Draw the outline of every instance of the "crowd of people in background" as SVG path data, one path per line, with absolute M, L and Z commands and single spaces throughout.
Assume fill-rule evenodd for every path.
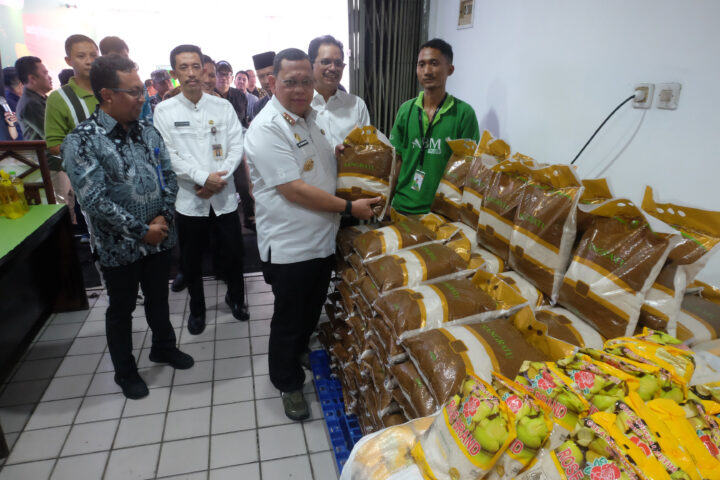
M 172 291 L 188 288 L 190 300 L 186 326 L 190 334 L 199 335 L 205 330 L 207 313 L 202 280 L 201 256 L 211 246 L 218 275 L 228 286 L 225 302 L 236 320 L 249 320 L 243 277 L 243 245 L 239 206 L 245 227 L 256 232 L 263 274 L 275 297 L 268 352 L 270 381 L 281 393 L 286 416 L 297 421 L 309 417 L 309 409 L 303 394 L 304 368 L 309 370 L 308 341 L 318 322 L 334 266 L 335 238 L 341 214 L 368 221 L 378 197 L 347 201 L 336 196 L 337 157 L 342 154 L 344 138 L 357 126 L 371 125 L 370 113 L 363 99 L 346 92 L 340 83 L 346 65 L 343 44 L 330 35 L 314 38 L 306 50 L 291 48 L 254 54 L 253 69 L 234 70 L 228 60 L 215 61 L 196 45 L 179 45 L 169 53 L 170 70 L 157 69 L 144 81 L 139 77 L 127 44 L 120 37 L 105 37 L 98 43 L 80 33 L 66 38 L 65 61 L 71 69 L 61 72 L 56 90 L 42 59 L 26 55 L 4 70 L 5 96 L 4 139 L 46 140 L 55 192 L 68 207 L 82 238 L 87 238 L 100 266 L 109 298 L 105 321 L 108 345 L 117 383 L 127 398 L 136 399 L 150 394 L 132 355 L 131 321 L 140 286 L 153 340 L 149 360 L 181 369 L 193 367 L 193 357 L 179 350 L 168 312 L 168 282 L 174 245 L 179 245 L 180 260 Z M 454 72 L 452 47 L 438 38 L 420 46 L 416 73 L 423 92 L 401 105 L 389 139 L 402 159 L 393 206 L 402 213 L 427 213 L 450 154 L 444 138 L 479 138 L 478 124 L 472 107 L 446 92 L 446 79 Z

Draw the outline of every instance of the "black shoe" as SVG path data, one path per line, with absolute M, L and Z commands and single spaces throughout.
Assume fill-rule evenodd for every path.
M 191 313 L 188 318 L 187 328 L 190 334 L 195 335 L 199 335 L 204 331 L 205 327 L 205 316 L 204 314 L 200 316 L 196 316 Z
M 182 272 L 178 272 L 175 278 L 172 283 L 171 288 L 172 292 L 179 292 L 185 289 L 186 285 L 185 278 Z
M 230 307 L 233 317 L 238 320 L 245 321 L 249 320 L 249 314 L 247 305 L 235 303 L 231 301 L 230 296 L 228 291 L 225 296 L 225 300 L 226 304 Z
M 129 399 L 139 399 L 147 396 L 149 392 L 147 385 L 136 371 L 125 376 L 121 376 L 116 373 L 114 377 L 115 383 L 120 386 L 125 397 Z
M 173 367 L 173 368 L 183 370 L 191 368 L 194 364 L 194 359 L 189 355 L 180 351 L 177 347 L 155 350 L 151 349 L 149 356 L 150 361 L 157 363 L 166 363 Z

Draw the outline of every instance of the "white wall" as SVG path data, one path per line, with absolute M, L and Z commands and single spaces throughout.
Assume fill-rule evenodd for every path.
M 709 0 L 476 0 L 473 28 L 457 30 L 458 0 L 432 0 L 429 35 L 447 40 L 454 48 L 456 72 L 448 81 L 448 91 L 474 106 L 481 127 L 508 141 L 514 151 L 525 153 L 543 162 L 569 163 L 607 114 L 632 93 L 635 83 L 682 82 L 679 109 L 672 111 L 653 108 L 647 111 L 634 109 L 628 104 L 616 113 L 577 161 L 582 178 L 608 177 L 615 194 L 639 202 L 646 184 L 653 186 L 659 201 L 677 201 L 702 208 L 720 210 L 720 56 L 717 52 L 720 45 L 720 2 Z M 718 253 L 698 278 L 720 285 L 720 257 Z

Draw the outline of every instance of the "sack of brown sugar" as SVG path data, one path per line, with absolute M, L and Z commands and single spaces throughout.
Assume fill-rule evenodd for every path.
M 447 139 L 448 146 L 451 148 L 452 154 L 446 165 L 445 171 L 436 191 L 433 203 L 431 207 L 432 212 L 441 214 L 453 221 L 458 221 L 460 217 L 460 205 L 462 197 L 462 191 L 471 164 L 474 158 L 474 153 L 477 147 L 476 143 L 472 140 L 464 139 L 451 140 Z
M 685 294 L 677 318 L 677 338 L 690 345 L 720 338 L 720 288 L 712 286 L 696 280 L 695 283 L 703 288 L 698 292 Z
M 438 406 L 430 390 L 421 377 L 413 363 L 408 361 L 390 365 L 390 372 L 394 378 L 397 385 L 396 389 L 400 392 L 412 409 L 410 413 L 414 414 L 412 418 L 427 416 L 437 412 Z
M 491 373 L 495 371 L 506 376 L 515 376 L 524 360 L 545 361 L 552 359 L 540 350 L 514 326 L 513 322 L 506 318 L 498 318 L 490 321 L 452 326 L 425 331 L 417 335 L 404 339 L 402 343 L 422 379 L 429 388 L 437 403 L 442 404 L 458 391 L 465 376 L 471 373 L 483 379 L 491 379 Z
M 552 165 L 545 167 L 527 170 L 529 178 L 516 212 L 510 243 L 508 263 L 512 269 L 524 277 L 555 302 L 569 261 L 576 235 L 576 208 L 583 190 L 580 180 L 569 165 Z
M 687 286 L 694 281 L 698 273 L 705 265 L 709 259 L 720 247 L 720 212 L 697 209 L 670 203 L 657 203 L 653 197 L 653 192 L 650 187 L 646 187 L 642 205 L 643 210 L 649 215 L 678 231 L 681 235 L 676 246 L 671 250 L 663 267 L 654 283 L 646 295 L 639 319 L 639 326 L 667 332 L 671 335 L 676 335 L 677 325 L 677 318 Z
M 661 270 L 670 251 L 675 245 L 674 237 L 653 232 L 644 215 L 631 201 L 624 199 L 613 199 L 597 205 L 579 206 L 582 210 L 595 216 L 590 227 L 586 230 L 573 254 L 573 258 L 567 271 L 560 290 L 558 303 L 595 328 L 603 337 L 610 339 L 634 334 L 641 308 L 646 294 Z
M 400 340 L 423 331 L 454 323 L 481 321 L 505 315 L 521 308 L 526 302 L 513 288 L 497 276 L 478 270 L 472 279 L 463 278 L 438 282 L 411 288 L 398 289 L 388 293 L 377 300 L 375 308 L 392 331 L 396 338 Z
M 382 255 L 395 253 L 399 250 L 412 247 L 431 242 L 436 240 L 436 234 L 419 222 L 408 218 L 390 225 L 374 230 L 363 233 L 353 239 L 353 248 L 363 261 Z
M 361 234 L 384 226 L 382 223 L 375 223 L 373 224 L 368 224 L 352 226 L 339 229 L 336 238 L 336 243 L 338 251 L 342 258 L 346 258 L 353 253 L 353 239 Z
M 477 238 L 480 245 L 507 262 L 508 258 L 510 239 L 513 229 L 516 212 L 522 198 L 529 176 L 528 172 L 530 167 L 521 162 L 513 161 L 504 161 L 492 167 L 493 176 L 486 190 L 480 211 L 477 229 Z
M 475 229 L 477 228 L 479 215 L 485 191 L 493 175 L 491 168 L 498 163 L 508 159 L 510 155 L 510 148 L 508 144 L 501 140 L 493 138 L 491 134 L 486 130 L 482 135 L 471 164 L 463 187 L 460 208 L 460 221 Z
M 444 279 L 464 271 L 468 272 L 468 261 L 464 259 L 450 247 L 436 243 L 430 243 L 422 246 L 400 251 L 394 254 L 386 255 L 365 263 L 365 267 L 369 276 L 378 288 L 381 295 L 397 288 L 410 287 L 415 287 L 428 281 Z
M 338 175 L 336 191 L 336 195 L 343 199 L 353 201 L 359 199 L 380 197 L 381 199 L 373 208 L 374 215 L 380 219 L 384 217 L 392 195 L 393 175 L 396 160 L 395 151 L 386 137 L 374 127 L 370 126 L 357 127 L 350 132 L 344 141 L 344 149 L 341 153 L 338 160 Z
M 563 308 L 557 307 L 543 307 L 535 311 L 535 316 L 536 320 L 548 326 L 547 335 L 553 337 L 581 348 L 602 349 L 604 342 L 603 337 L 591 327 L 569 311 Z

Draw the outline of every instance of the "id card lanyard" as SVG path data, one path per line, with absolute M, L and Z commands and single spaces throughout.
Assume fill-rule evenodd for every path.
M 436 106 L 431 120 L 425 133 L 422 138 L 420 154 L 418 164 L 411 187 L 413 190 L 420 191 L 425 177 L 424 166 L 425 151 L 430 138 L 431 138 L 433 128 L 437 121 L 437 114 L 444 104 L 447 98 L 447 93 L 446 93 L 440 103 Z M 418 116 L 419 132 L 423 131 L 423 116 L 424 109 L 418 109 Z

